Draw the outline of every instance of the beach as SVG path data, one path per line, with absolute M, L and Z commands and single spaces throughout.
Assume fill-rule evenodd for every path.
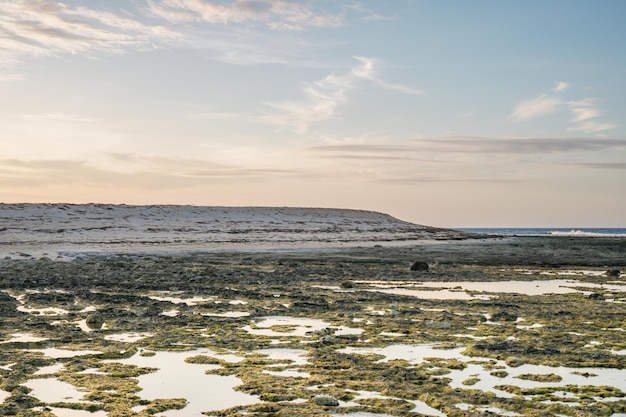
M 23 257 L 0 261 L 2 324 L 0 336 L 0 411 L 40 416 L 243 416 L 416 416 L 535 415 L 617 416 L 626 411 L 626 342 L 626 280 L 623 274 L 626 238 L 508 237 L 498 238 L 415 242 L 404 246 L 380 244 L 330 248 L 294 248 L 165 252 L 94 253 L 56 259 Z M 420 270 L 410 270 L 415 261 L 428 265 Z

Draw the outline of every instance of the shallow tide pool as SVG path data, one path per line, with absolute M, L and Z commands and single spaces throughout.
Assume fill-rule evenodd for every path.
M 235 391 L 233 388 L 242 383 L 240 379 L 234 376 L 207 375 L 205 371 L 220 367 L 216 365 L 210 365 L 192 364 L 185 362 L 186 358 L 199 355 L 206 355 L 218 357 L 206 349 L 193 350 L 195 351 L 177 352 L 158 352 L 153 356 L 141 356 L 137 354 L 128 359 L 108 361 L 145 367 L 158 368 L 157 372 L 137 377 L 142 390 L 137 394 L 142 398 L 149 400 L 160 399 L 185 398 L 188 402 L 187 406 L 181 410 L 170 410 L 161 414 L 169 417 L 189 417 L 193 416 L 202 417 L 202 412 L 217 410 L 260 402 L 258 397 Z

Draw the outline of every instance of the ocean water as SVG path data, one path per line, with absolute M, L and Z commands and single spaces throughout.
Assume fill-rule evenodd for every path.
M 556 236 L 579 237 L 622 237 L 626 238 L 626 228 L 459 228 L 458 230 L 476 233 L 492 234 L 512 236 Z

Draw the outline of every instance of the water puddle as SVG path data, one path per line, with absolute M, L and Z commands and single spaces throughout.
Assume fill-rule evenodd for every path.
M 43 367 L 37 370 L 34 374 L 35 375 L 50 375 L 54 374 L 58 372 L 65 367 L 63 363 L 59 363 L 52 365 Z
M 380 334 L 381 336 L 394 337 L 401 337 L 406 336 L 406 335 L 402 333 L 390 332 L 381 332 Z
M 469 378 L 476 376 L 481 379 L 470 387 L 473 389 L 496 392 L 503 397 L 509 397 L 513 395 L 493 388 L 498 385 L 510 385 L 522 388 L 559 387 L 570 385 L 586 386 L 612 386 L 626 393 L 626 370 L 606 368 L 575 368 L 525 364 L 514 368 L 508 366 L 502 361 L 497 361 L 496 367 L 507 372 L 508 376 L 500 377 L 492 375 L 479 364 L 468 364 L 464 370 L 453 370 L 444 377 L 451 378 L 450 387 L 455 388 L 469 388 L 462 382 Z M 543 382 L 519 378 L 526 374 L 539 375 L 556 375 L 562 378 L 561 381 Z
M 452 291 L 448 289 L 434 290 L 417 290 L 405 288 L 379 288 L 377 289 L 370 289 L 369 291 L 395 295 L 405 295 L 423 299 L 442 300 L 468 300 L 480 298 L 484 299 L 488 299 L 492 297 L 471 295 L 462 291 Z
M 565 294 L 579 292 L 587 293 L 580 288 L 592 290 L 597 289 L 626 292 L 626 285 L 590 283 L 564 279 L 555 279 L 553 280 L 516 281 L 472 282 L 418 282 L 396 281 L 392 282 L 386 281 L 356 281 L 354 283 L 367 284 L 371 287 L 367 291 L 372 291 L 398 295 L 406 295 L 429 299 L 447 299 L 462 300 L 491 298 L 485 294 L 473 294 L 477 293 L 514 293 L 528 295 Z
M 266 355 L 270 360 L 277 361 L 282 361 L 291 365 L 299 366 L 308 364 L 308 361 L 306 357 L 309 351 L 300 349 L 276 348 L 272 348 L 270 349 L 264 349 L 254 351 L 259 354 Z
M 263 373 L 275 376 L 282 377 L 306 378 L 310 378 L 310 374 L 307 372 L 298 371 L 292 370 L 276 371 L 266 370 L 262 370 Z
M 0 391 L 0 404 L 2 404 L 6 398 L 10 397 L 11 395 L 11 393 L 1 390 Z
M 532 274 L 549 275 L 582 276 L 600 277 L 606 275 L 606 270 L 573 270 L 551 271 L 540 270 L 522 269 L 516 269 L 516 271 L 528 275 Z
M 88 320 L 84 319 L 82 320 L 81 320 L 76 323 L 79 328 L 83 331 L 87 333 L 89 333 L 95 330 L 88 326 L 86 322 Z
M 150 333 L 142 333 L 128 332 L 130 333 L 125 333 L 113 334 L 105 336 L 104 339 L 109 341 L 113 341 L 127 343 L 133 343 L 146 338 L 154 336 Z
M 29 307 L 21 305 L 22 306 L 17 306 L 17 310 L 21 312 L 32 314 L 45 315 L 51 316 L 58 315 L 65 315 L 69 314 L 69 311 L 60 308 L 48 307 L 41 307 L 43 308 L 35 307 Z
M 21 304 L 17 308 L 18 311 L 23 312 L 30 314 L 36 314 L 52 316 L 57 315 L 65 315 L 69 314 L 69 311 L 60 308 L 52 307 L 30 307 L 25 305 L 25 299 L 27 294 L 33 294 L 60 293 L 64 293 L 64 291 L 58 291 L 54 290 L 48 291 L 31 290 L 27 290 L 23 293 L 18 295 L 10 292 L 5 292 L 10 296 L 19 302 Z
M 250 326 L 243 327 L 244 330 L 251 334 L 263 336 L 278 337 L 287 336 L 310 337 L 311 332 L 319 331 L 332 326 L 324 320 L 307 318 L 283 316 L 268 316 L 264 317 L 259 317 L 255 318 L 254 327 Z M 336 329 L 335 335 L 361 334 L 364 330 L 340 326 L 332 328 Z
M 170 309 L 172 310 L 167 310 L 162 312 L 161 315 L 170 317 L 174 317 L 178 316 L 179 312 L 179 310 L 177 309 Z
M 83 356 L 97 354 L 102 354 L 102 351 L 84 350 L 68 350 L 53 348 L 47 348 L 45 349 L 28 349 L 28 351 L 35 352 L 41 352 L 45 356 L 56 359 L 63 358 L 70 358 L 79 356 Z
M 47 407 L 55 416 L 60 417 L 107 417 L 107 413 L 101 410 L 95 412 L 91 412 L 84 410 L 76 410 L 72 409 L 51 407 Z
M 216 365 L 210 365 L 192 364 L 185 362 L 186 358 L 199 355 L 219 356 L 207 349 L 182 352 L 158 352 L 153 356 L 144 356 L 136 355 L 128 359 L 111 361 L 107 361 L 146 367 L 158 368 L 157 372 L 138 377 L 139 385 L 142 390 L 137 394 L 142 398 L 149 400 L 173 398 L 185 398 L 189 404 L 181 410 L 171 410 L 161 413 L 168 417 L 183 417 L 194 416 L 203 417 L 202 412 L 219 410 L 241 405 L 246 405 L 260 402 L 258 397 L 235 391 L 232 389 L 241 384 L 241 380 L 234 376 L 206 375 L 205 371 L 220 367 Z
M 377 354 L 385 357 L 381 362 L 386 362 L 390 360 L 396 360 L 400 359 L 405 360 L 413 364 L 421 363 L 427 358 L 458 359 L 467 358 L 460 353 L 466 349 L 462 347 L 451 349 L 438 349 L 429 345 L 412 345 L 396 344 L 383 347 L 379 347 L 369 348 L 349 347 L 337 350 L 342 353 L 355 354 Z
M 34 336 L 33 334 L 29 333 L 11 333 L 12 338 L 8 340 L 0 342 L 0 344 L 9 343 L 34 343 L 49 340 L 48 338 Z
M 153 295 L 149 295 L 148 298 L 157 301 L 165 301 L 170 302 L 174 304 L 185 304 L 191 306 L 204 303 L 215 300 L 216 297 L 194 297 L 186 298 L 169 296 Z
M 437 349 L 429 345 L 405 345 L 400 344 L 379 348 L 364 348 L 350 347 L 338 350 L 339 352 L 355 354 L 379 354 L 384 356 L 381 362 L 398 359 L 405 360 L 413 364 L 418 364 L 428 358 L 455 359 L 467 363 L 463 370 L 453 369 L 442 377 L 450 379 L 450 388 L 469 389 L 468 385 L 463 382 L 469 379 L 477 379 L 471 384 L 471 389 L 477 389 L 487 392 L 491 391 L 504 398 L 509 398 L 515 396 L 510 393 L 494 388 L 499 385 L 509 385 L 521 388 L 560 387 L 569 385 L 578 386 L 612 386 L 626 393 L 626 370 L 609 368 L 576 368 L 526 364 L 515 367 L 510 367 L 503 361 L 498 361 L 490 364 L 490 369 L 498 369 L 506 372 L 504 376 L 492 375 L 490 370 L 486 370 L 478 361 L 494 361 L 484 358 L 464 356 L 461 352 L 466 349 L 462 347 L 451 349 Z M 543 382 L 529 379 L 524 375 L 557 375 L 558 381 Z
M 423 402 L 418 400 L 406 400 L 394 397 L 385 396 L 378 392 L 364 391 L 354 391 L 355 396 L 352 401 L 345 403 L 340 402 L 340 406 L 359 406 L 358 400 L 375 399 L 386 399 L 406 401 L 413 403 L 416 406 L 410 411 L 416 413 L 420 413 L 420 415 L 424 415 L 436 417 L 447 417 L 445 414 Z M 355 412 L 357 413 L 337 414 L 331 414 L 334 416 L 389 416 L 386 414 L 379 414 L 364 412 Z
M 231 318 L 237 318 L 250 316 L 250 312 L 236 311 L 230 311 L 232 312 L 216 313 L 201 313 L 202 316 L 214 317 Z
M 32 379 L 27 381 L 24 385 L 33 390 L 29 395 L 37 398 L 43 402 L 50 403 L 64 402 L 73 403 L 87 403 L 81 399 L 87 393 L 79 391 L 75 386 L 59 380 L 55 378 L 46 378 L 44 379 Z

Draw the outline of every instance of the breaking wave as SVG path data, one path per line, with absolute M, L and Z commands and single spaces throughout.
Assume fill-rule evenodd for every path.
M 626 237 L 626 229 L 593 229 L 589 230 L 571 230 L 567 231 L 563 230 L 552 230 L 547 234 L 554 236 L 584 237 Z

